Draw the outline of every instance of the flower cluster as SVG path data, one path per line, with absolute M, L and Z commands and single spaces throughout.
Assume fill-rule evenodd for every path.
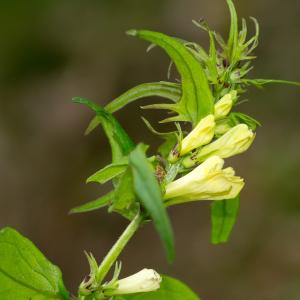
M 221 200 L 232 199 L 238 196 L 244 185 L 244 181 L 241 177 L 235 176 L 234 170 L 230 167 L 223 169 L 224 162 L 223 158 L 227 158 L 241 153 L 247 150 L 252 143 L 255 137 L 255 133 L 245 124 L 238 124 L 232 127 L 228 126 L 220 135 L 217 127 L 226 119 L 232 108 L 237 96 L 237 92 L 234 90 L 224 95 L 214 106 L 214 113 L 203 118 L 190 133 L 185 136 L 176 147 L 180 147 L 180 163 L 184 169 L 191 170 L 185 175 L 167 184 L 164 198 L 167 204 L 170 205 L 192 201 L 201 200 Z
M 87 182 L 96 182 L 100 185 L 112 180 L 112 188 L 107 194 L 73 209 L 72 213 L 81 213 L 107 207 L 109 212 L 115 212 L 132 221 L 99 266 L 92 257 L 88 255 L 91 271 L 89 278 L 82 283 L 79 290 L 80 300 L 99 299 L 121 295 L 146 292 L 160 290 L 167 297 L 165 276 L 161 277 L 153 270 L 145 269 L 125 279 L 119 279 L 120 268 L 117 266 L 112 281 L 102 283 L 124 247 L 141 225 L 151 220 L 164 246 L 168 261 L 173 262 L 175 255 L 174 234 L 167 210 L 168 206 L 199 200 L 212 200 L 211 209 L 211 240 L 214 245 L 226 242 L 229 238 L 238 214 L 240 199 L 239 195 L 245 184 L 244 179 L 236 175 L 233 168 L 225 166 L 225 159 L 244 152 L 250 147 L 256 136 L 255 132 L 259 122 L 244 113 L 235 111 L 236 105 L 249 85 L 261 86 L 270 83 L 287 83 L 299 85 L 299 83 L 265 79 L 249 79 L 247 74 L 252 70 L 253 52 L 258 45 L 259 27 L 256 19 L 251 18 L 255 26 L 255 35 L 249 38 L 247 25 L 244 19 L 240 28 L 236 11 L 232 0 L 226 0 L 231 16 L 229 35 L 227 40 L 213 30 L 203 20 L 193 23 L 207 32 L 210 40 L 209 49 L 205 49 L 196 43 L 155 31 L 131 29 L 126 34 L 150 42 L 150 50 L 156 45 L 165 51 L 178 71 L 179 80 L 142 83 L 125 92 L 103 107 L 98 105 L 87 99 L 79 97 L 74 98 L 74 102 L 86 105 L 97 114 L 88 125 L 87 134 L 101 124 L 110 144 L 112 155 L 111 163 L 100 169 L 88 178 Z M 163 140 L 156 152 L 149 154 L 150 145 L 134 142 L 118 121 L 113 114 L 127 105 L 142 98 L 155 96 L 169 101 L 142 106 L 143 109 L 156 109 L 167 110 L 169 114 L 161 123 L 173 123 L 175 130 L 168 132 L 159 132 L 143 117 L 144 122 L 151 132 Z M 186 130 L 186 126 L 190 126 L 191 130 Z

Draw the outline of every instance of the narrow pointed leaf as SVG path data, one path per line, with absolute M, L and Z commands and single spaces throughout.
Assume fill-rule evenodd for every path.
M 217 52 L 215 44 L 215 40 L 214 33 L 210 30 L 207 32 L 209 33 L 210 41 L 209 60 L 207 63 L 210 73 L 211 79 L 216 85 L 218 77 L 217 60 Z
M 206 75 L 201 65 L 195 57 L 180 40 L 161 33 L 143 30 L 131 30 L 127 32 L 130 35 L 135 36 L 150 42 L 156 44 L 165 50 L 172 60 L 181 76 L 182 94 L 180 101 L 177 103 L 178 109 L 176 112 L 180 111 L 180 115 L 183 115 L 182 118 L 186 119 L 193 123 L 194 127 L 199 121 L 199 120 L 209 114 L 213 113 L 214 106 L 213 105 L 213 99 Z
M 100 197 L 95 200 L 89 202 L 77 207 L 73 208 L 70 212 L 71 214 L 76 213 L 81 213 L 93 211 L 104 207 L 108 205 L 113 201 L 114 197 L 114 192 L 112 191 L 105 195 Z
M 246 84 L 250 84 L 260 87 L 258 86 L 263 86 L 269 84 L 284 84 L 291 85 L 300 86 L 300 82 L 289 81 L 285 80 L 271 79 L 243 79 L 242 82 Z
M 229 238 L 236 221 L 238 215 L 240 204 L 240 198 L 238 195 L 236 198 L 227 200 L 215 201 L 211 204 L 211 213 L 212 231 L 211 240 L 213 244 L 218 244 L 227 242 Z
M 116 119 L 108 112 L 100 106 L 85 98 L 75 97 L 72 102 L 83 104 L 87 106 L 93 110 L 101 121 L 103 128 L 111 146 L 112 154 L 112 162 L 117 162 L 125 156 L 129 154 L 130 151 L 134 148 L 134 144 L 128 135 Z
M 166 138 L 170 136 L 174 136 L 174 135 L 176 136 L 177 131 L 165 132 L 159 132 L 155 129 L 153 127 L 149 121 L 143 117 L 141 117 L 143 121 L 149 130 L 155 135 L 159 136 L 163 138 Z
M 234 64 L 236 61 L 235 62 L 238 40 L 238 20 L 236 10 L 232 0 L 227 0 L 227 3 L 229 7 L 231 18 L 231 22 L 229 35 L 228 44 L 228 49 L 230 61 L 230 63 Z
M 251 130 L 255 131 L 257 127 L 257 126 L 261 126 L 260 122 L 253 118 L 245 114 L 238 112 L 231 112 L 228 117 L 230 125 L 233 127 L 236 125 L 243 123 L 247 125 Z
M 87 183 L 92 182 L 97 182 L 101 184 L 103 184 L 121 174 L 124 173 L 127 167 L 127 164 L 121 164 L 117 163 L 119 164 L 111 164 L 101 169 L 92 175 L 87 179 Z
M 132 88 L 114 100 L 107 104 L 105 108 L 108 112 L 113 113 L 121 109 L 128 104 L 132 103 L 134 101 L 142 98 L 155 96 L 165 98 L 173 101 L 174 102 L 178 102 L 180 98 L 181 94 L 181 89 L 180 84 L 176 83 L 168 82 L 160 81 L 162 82 L 144 83 Z
M 65 288 L 62 279 L 62 275 L 60 270 L 45 258 L 43 254 L 34 246 L 32 242 L 18 233 L 18 232 L 11 228 L 5 228 L 0 231 L 0 296 L 1 300 L 72 300 Z
M 180 99 L 181 95 L 181 89 L 180 85 L 176 83 L 167 82 L 163 82 L 144 83 L 132 88 L 121 95 L 109 103 L 105 106 L 105 110 L 109 112 L 109 113 L 113 113 L 123 108 L 124 106 L 142 98 L 156 96 L 168 99 L 176 103 Z M 85 133 L 88 134 L 92 131 L 101 123 L 101 119 L 97 116 L 92 119 Z
M 158 104 L 151 104 L 143 106 L 140 107 L 143 109 L 151 109 L 168 110 L 172 110 L 176 112 L 180 112 L 177 105 L 175 104 L 164 103 L 160 103 Z
M 151 217 L 154 223 L 154 225 L 164 244 L 167 254 L 168 260 L 173 262 L 174 256 L 174 241 L 172 227 L 166 210 L 164 206 L 160 187 L 156 178 L 155 177 L 153 167 L 148 161 L 144 151 L 143 150 L 143 145 L 139 144 L 129 157 L 129 163 L 132 169 L 133 175 L 135 193 L 136 193 L 141 203 Z

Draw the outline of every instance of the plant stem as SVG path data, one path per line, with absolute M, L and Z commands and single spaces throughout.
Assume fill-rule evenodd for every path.
M 138 213 L 125 230 L 114 245 L 110 250 L 104 259 L 99 267 L 98 272 L 96 277 L 97 281 L 97 282 L 101 283 L 117 259 L 120 254 L 139 227 L 143 219 L 143 217 Z

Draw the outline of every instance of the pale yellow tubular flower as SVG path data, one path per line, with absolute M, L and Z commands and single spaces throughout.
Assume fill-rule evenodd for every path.
M 229 93 L 225 95 L 215 104 L 214 109 L 215 120 L 217 120 L 226 117 L 229 113 L 232 107 L 237 94 L 237 92 L 233 90 Z
M 215 118 L 216 120 L 224 117 L 229 113 L 232 107 L 233 103 L 231 94 L 227 94 L 221 98 L 215 105 Z
M 244 152 L 249 148 L 253 141 L 255 137 L 255 133 L 250 130 L 247 125 L 243 124 L 239 124 L 232 128 L 219 138 L 210 144 L 205 146 L 198 151 L 194 156 L 188 157 L 183 160 L 182 164 L 186 167 L 190 167 L 194 165 L 199 162 L 201 162 L 213 155 L 219 156 L 223 158 L 227 158 Z
M 164 198 L 167 205 L 171 205 L 193 201 L 202 200 L 222 200 L 235 198 L 240 192 L 244 185 L 244 181 L 241 177 L 235 176 L 234 170 L 231 168 L 222 169 L 224 164 L 224 160 L 217 156 L 212 156 L 200 165 L 186 175 L 170 183 L 166 187 L 166 192 Z
M 181 143 L 180 156 L 182 156 L 195 149 L 203 145 L 205 145 L 209 143 L 212 139 L 214 135 L 214 131 L 215 125 L 214 115 L 210 114 L 201 120 L 193 130 L 183 139 Z
M 160 284 L 162 280 L 161 276 L 154 270 L 152 269 L 143 269 L 137 273 L 123 279 L 118 280 L 117 284 L 117 288 L 112 292 L 111 291 L 111 296 L 118 295 L 133 294 L 131 293 L 149 292 L 154 291 L 160 288 Z

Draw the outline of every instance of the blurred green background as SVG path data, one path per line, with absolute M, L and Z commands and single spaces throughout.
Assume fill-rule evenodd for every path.
M 69 209 L 106 192 L 110 186 L 85 185 L 85 178 L 110 161 L 110 150 L 101 129 L 85 138 L 82 134 L 92 115 L 87 109 L 71 103 L 72 96 L 85 96 L 103 105 L 137 83 L 166 80 L 169 60 L 158 47 L 146 55 L 146 43 L 126 36 L 124 31 L 131 28 L 144 28 L 157 30 L 208 46 L 207 35 L 191 24 L 191 19 L 206 18 L 211 27 L 224 34 L 228 32 L 229 14 L 224 0 L 86 0 L 0 1 L 0 102 L 0 191 L 0 226 L 13 226 L 34 241 L 47 256 L 62 268 L 67 285 L 74 292 L 89 269 L 82 250 L 92 251 L 99 261 L 128 223 L 115 213 L 110 215 L 104 210 L 82 215 L 68 215 Z M 298 300 L 300 296 L 300 121 L 300 90 L 295 87 L 271 86 L 263 90 L 250 89 L 249 101 L 238 108 L 256 118 L 264 125 L 258 131 L 255 143 L 247 153 L 228 161 L 246 181 L 238 223 L 228 244 L 214 247 L 210 243 L 209 204 L 204 202 L 174 207 L 170 212 L 176 233 L 177 259 L 173 265 L 168 265 L 158 238 L 151 225 L 144 227 L 129 244 L 121 257 L 124 266 L 122 275 L 127 275 L 147 267 L 178 277 L 187 283 L 205 300 Z M 261 24 L 260 45 L 256 52 L 258 58 L 252 76 L 290 79 L 300 81 L 300 22 L 299 18 L 300 2 L 295 0 L 238 0 L 236 4 L 240 17 L 256 16 Z M 147 103 L 149 99 L 127 107 L 116 115 L 134 140 L 157 144 L 157 140 L 147 131 L 140 118 L 141 113 L 155 124 L 162 115 L 154 111 L 141 111 L 138 104 Z

